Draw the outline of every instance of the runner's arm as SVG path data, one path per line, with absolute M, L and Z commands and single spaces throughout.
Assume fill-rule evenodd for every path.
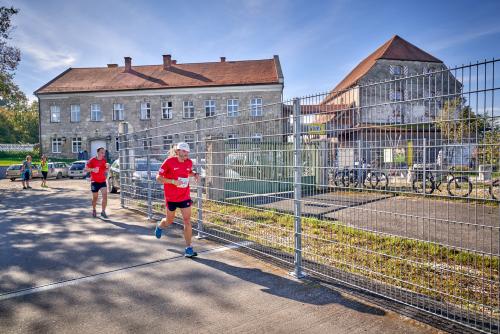
M 157 182 L 164 184 L 169 183 L 174 184 L 173 179 L 169 179 L 164 177 L 160 175 L 159 176 L 158 174 L 156 178 Z

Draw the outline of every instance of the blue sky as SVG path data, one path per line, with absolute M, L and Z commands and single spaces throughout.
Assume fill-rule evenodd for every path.
M 399 35 L 442 60 L 449 66 L 500 57 L 500 1 L 346 1 L 284 1 L 280 0 L 160 1 L 91 0 L 83 1 L 18 1 L 0 1 L 0 5 L 13 5 L 22 11 L 15 17 L 12 43 L 21 48 L 22 58 L 15 79 L 25 93 L 31 97 L 32 92 L 67 68 L 104 66 L 108 63 L 123 63 L 123 56 L 131 56 L 134 64 L 161 64 L 161 54 L 170 53 L 181 63 L 190 62 L 217 61 L 221 55 L 231 60 L 271 58 L 275 53 L 280 56 L 285 78 L 285 98 L 330 90 L 361 60 L 395 34 Z

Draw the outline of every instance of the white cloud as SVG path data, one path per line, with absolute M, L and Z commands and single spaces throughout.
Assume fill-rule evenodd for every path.
M 500 33 L 500 27 L 496 26 L 496 27 L 483 28 L 472 31 L 465 33 L 454 34 L 453 36 L 448 36 L 445 38 L 432 43 L 428 43 L 428 49 L 434 52 L 443 50 L 451 47 L 469 42 L 479 38 Z
M 19 48 L 21 49 L 22 54 L 26 54 L 33 58 L 36 63 L 37 67 L 41 70 L 49 70 L 60 69 L 69 67 L 77 61 L 77 54 L 75 53 L 54 49 L 40 45 L 33 41 L 25 40 L 20 41 L 22 42 L 17 43 Z

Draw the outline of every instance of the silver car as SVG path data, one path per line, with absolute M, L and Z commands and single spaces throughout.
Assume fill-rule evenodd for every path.
M 88 174 L 84 169 L 88 161 L 84 160 L 79 160 L 81 161 L 76 161 L 72 163 L 69 169 L 68 174 L 68 175 L 70 179 L 77 178 L 85 178 Z
M 16 178 L 20 178 L 20 173 L 22 166 L 22 164 L 16 164 L 9 166 L 6 171 L 6 178 L 10 179 L 11 181 L 15 181 Z
M 48 165 L 48 178 L 50 178 L 54 177 L 57 179 L 59 179 L 63 177 L 68 177 L 69 166 L 66 163 L 62 162 L 49 162 Z

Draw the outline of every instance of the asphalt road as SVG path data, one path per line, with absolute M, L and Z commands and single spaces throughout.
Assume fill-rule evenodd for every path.
M 442 245 L 456 247 L 478 252 L 484 252 L 499 255 L 500 209 L 498 205 L 487 204 L 472 201 L 466 202 L 439 199 L 435 197 L 393 196 L 376 192 L 332 192 L 303 197 L 301 204 L 303 214 L 339 221 L 344 224 L 369 231 L 378 232 L 420 240 L 438 243 Z M 293 199 L 285 199 L 259 205 L 262 207 L 271 208 L 293 212 Z
M 196 333 L 436 333 L 436 330 L 347 294 L 307 281 L 297 281 L 282 270 L 230 248 L 204 240 L 193 243 L 200 254 L 194 261 L 182 257 L 183 240 L 180 228 L 171 228 L 163 239 L 157 241 L 153 236 L 154 224 L 126 210 L 120 209 L 117 195 L 110 196 L 109 221 L 90 218 L 90 194 L 87 181 L 73 180 L 50 181 L 50 190 L 42 190 L 35 181 L 33 190 L 22 191 L 19 183 L 2 180 L 0 184 L 0 333 L 7 333 Z

